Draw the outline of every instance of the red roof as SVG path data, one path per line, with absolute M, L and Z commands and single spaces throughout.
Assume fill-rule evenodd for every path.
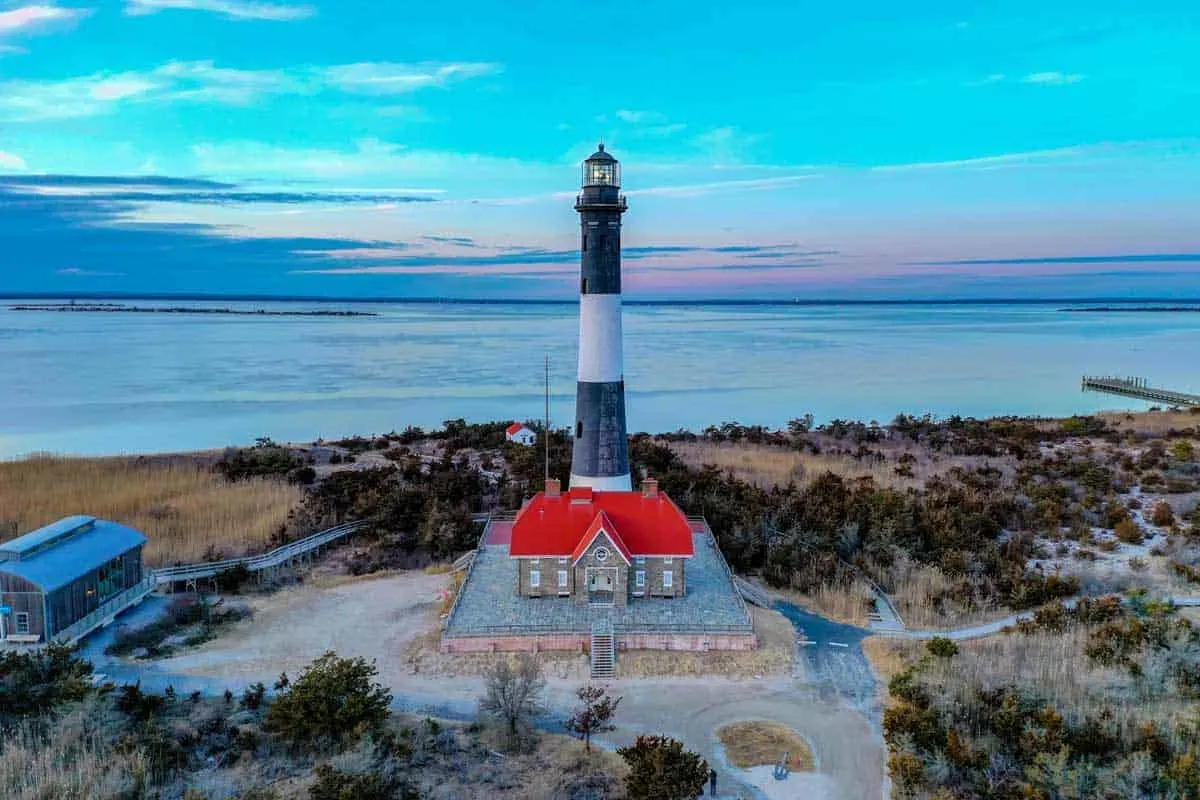
M 604 511 L 600 511 L 579 541 L 571 555 L 573 565 L 578 562 L 583 556 L 596 538 L 601 535 L 605 535 L 622 556 L 627 564 L 631 563 L 633 558 L 632 554 L 624 543 L 611 520 Z
M 586 487 L 576 487 L 567 492 L 547 497 L 544 492 L 536 494 L 519 512 L 513 525 L 510 555 L 524 557 L 568 557 L 587 547 L 598 531 L 602 528 L 624 556 L 690 556 L 694 554 L 692 531 L 683 512 L 661 491 L 649 496 L 640 491 L 594 491 Z
M 513 422 L 506 430 L 507 435 L 514 435 L 519 432 L 526 427 L 523 423 L 517 422 Z

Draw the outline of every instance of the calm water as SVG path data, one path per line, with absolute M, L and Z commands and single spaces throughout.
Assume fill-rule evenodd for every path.
M 551 354 L 553 421 L 566 428 L 573 418 L 577 323 L 574 305 L 353 305 L 380 317 L 314 318 L 12 312 L 0 306 L 0 458 L 36 451 L 97 454 L 207 448 L 249 442 L 259 436 L 298 441 L 433 425 L 452 417 L 480 420 L 541 417 L 543 406 L 543 355 Z M 888 421 L 898 412 L 975 415 L 1018 414 L 1058 415 L 1145 404 L 1078 391 L 1080 374 L 1142 375 L 1171 388 L 1200 391 L 1196 368 L 1200 313 L 1068 314 L 1050 305 L 906 306 L 627 307 L 625 314 L 627 403 L 631 430 L 697 429 L 726 420 L 777 425 L 810 411 L 820 420 L 836 417 Z M 221 303 L 224 307 L 309 309 L 324 307 L 310 303 Z

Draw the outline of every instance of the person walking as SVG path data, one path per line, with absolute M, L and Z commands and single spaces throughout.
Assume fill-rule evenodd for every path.
M 709 795 L 715 798 L 717 790 L 717 774 L 715 770 L 710 768 L 709 781 Z

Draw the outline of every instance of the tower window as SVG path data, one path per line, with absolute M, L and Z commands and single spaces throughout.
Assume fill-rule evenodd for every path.
M 583 434 L 583 430 L 582 421 L 577 421 L 576 428 L 575 439 L 581 439 Z
M 584 276 L 581 280 L 581 294 L 588 294 L 588 279 Z
M 585 233 L 581 237 L 581 250 L 586 253 L 587 250 L 587 238 Z

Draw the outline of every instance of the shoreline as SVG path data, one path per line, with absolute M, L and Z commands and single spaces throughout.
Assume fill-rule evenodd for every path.
M 321 310 L 299 311 L 255 309 L 247 310 L 228 308 L 212 308 L 177 306 L 165 307 L 130 306 L 108 303 L 68 304 L 54 303 L 56 304 L 16 304 L 8 306 L 8 311 L 21 312 L 92 313 L 157 313 L 247 316 L 316 317 L 374 317 L 379 316 L 377 312 Z

